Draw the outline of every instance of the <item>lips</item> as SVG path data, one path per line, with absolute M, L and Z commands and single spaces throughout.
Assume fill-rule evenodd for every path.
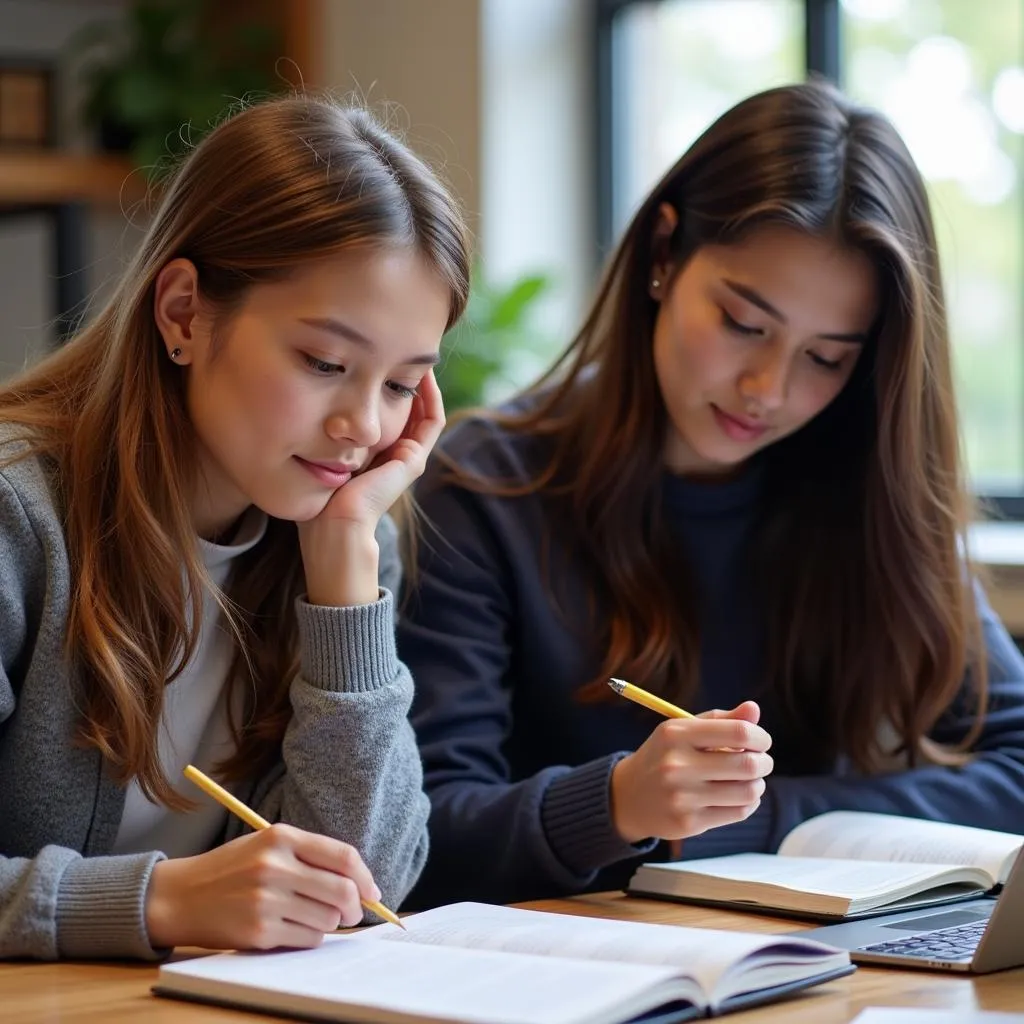
M 352 464 L 341 462 L 300 459 L 310 465 L 318 467 L 330 472 L 342 474 L 346 473 L 352 474 L 359 468 L 357 464 Z
M 346 483 L 359 467 L 353 464 L 328 461 L 323 462 L 307 460 L 297 456 L 293 456 L 296 462 L 318 481 L 325 486 L 336 489 Z
M 724 433 L 731 439 L 735 441 L 747 442 L 758 439 L 768 431 L 768 425 L 760 421 L 734 415 L 726 412 L 715 405 L 711 407 L 717 423 Z

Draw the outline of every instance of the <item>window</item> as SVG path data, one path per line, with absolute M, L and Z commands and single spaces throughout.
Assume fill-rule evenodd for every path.
M 612 236 L 621 233 L 645 194 L 712 120 L 748 94 L 803 77 L 803 0 L 725 0 L 701 0 L 662 0 L 624 4 L 613 19 L 611 81 L 616 116 L 613 123 L 611 222 Z
M 967 462 L 976 489 L 1014 516 L 1024 516 L 1024 185 L 1024 0 L 986 0 L 981 18 L 977 0 L 603 0 L 599 22 L 600 162 L 599 198 L 601 242 L 607 245 L 622 230 L 639 200 L 708 122 L 741 97 L 770 86 L 803 78 L 810 69 L 830 75 L 852 96 L 884 111 L 900 130 L 928 183 L 946 282 Z

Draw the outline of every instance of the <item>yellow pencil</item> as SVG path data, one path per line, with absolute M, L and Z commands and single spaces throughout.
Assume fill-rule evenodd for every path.
M 666 717 L 679 719 L 696 717 L 690 713 L 669 702 L 662 699 L 635 685 L 620 679 L 611 678 L 608 685 L 617 693 L 649 709 L 659 713 Z
M 184 767 L 184 775 L 211 797 L 254 829 L 261 830 L 270 827 L 269 822 L 191 764 Z M 360 900 L 363 906 L 385 920 L 406 929 L 399 917 L 381 902 L 372 900 Z

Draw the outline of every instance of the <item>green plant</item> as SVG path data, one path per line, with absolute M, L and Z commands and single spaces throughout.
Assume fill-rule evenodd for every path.
M 149 166 L 178 151 L 214 124 L 225 108 L 248 92 L 270 89 L 269 67 L 276 42 L 275 33 L 268 25 L 252 22 L 233 27 L 230 34 L 209 32 L 209 21 L 213 8 L 209 0 L 134 0 L 123 19 L 90 23 L 70 41 L 69 52 L 82 60 L 83 118 L 98 129 L 104 149 L 127 149 L 138 166 Z
M 437 376 L 449 411 L 484 404 L 494 397 L 494 391 L 505 389 L 518 384 L 515 362 L 525 357 L 540 360 L 550 348 L 550 344 L 531 322 L 536 303 L 550 290 L 552 283 L 548 276 L 540 274 L 525 275 L 504 286 L 487 281 L 476 267 L 467 311 L 457 325 L 448 332 L 442 342 L 442 359 Z

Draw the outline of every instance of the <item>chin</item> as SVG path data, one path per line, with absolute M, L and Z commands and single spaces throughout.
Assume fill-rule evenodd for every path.
M 702 471 L 712 475 L 729 473 L 736 470 L 760 450 L 760 446 L 741 447 L 736 445 L 726 445 L 711 443 L 701 445 L 691 444 L 691 449 L 702 465 Z
M 283 498 L 279 495 L 265 500 L 255 500 L 254 503 L 267 515 L 272 518 L 299 523 L 311 521 L 321 514 L 326 507 L 332 495 L 310 495 L 299 497 Z
M 746 449 L 740 450 L 733 449 L 727 452 L 719 452 L 717 458 L 713 459 L 724 468 L 733 468 L 745 462 L 755 454 L 759 449 L 755 446 Z

